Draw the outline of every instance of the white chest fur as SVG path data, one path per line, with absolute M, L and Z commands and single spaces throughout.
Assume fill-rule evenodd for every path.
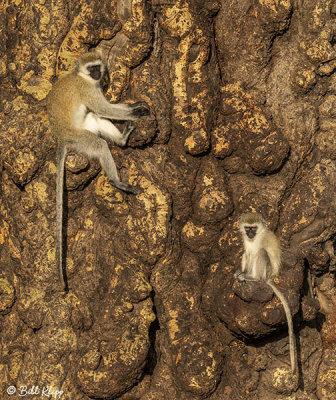
M 264 238 L 262 232 L 253 240 L 246 238 L 244 238 L 245 256 L 244 254 L 245 260 L 245 269 L 248 275 L 249 275 L 255 279 L 260 280 L 258 279 L 263 279 L 264 275 L 261 270 L 260 265 L 258 265 L 260 258 L 258 257 L 258 253 L 262 247 L 262 243 Z

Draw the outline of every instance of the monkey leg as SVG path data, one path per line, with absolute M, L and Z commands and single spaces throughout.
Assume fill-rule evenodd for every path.
M 87 130 L 96 134 L 101 134 L 104 138 L 108 139 L 121 146 L 125 146 L 127 142 L 128 137 L 134 129 L 128 121 L 126 124 L 123 132 L 121 133 L 117 127 L 113 123 L 107 119 L 98 117 L 95 113 L 90 112 L 86 115 L 83 126 L 83 129 Z
M 140 193 L 140 189 L 127 183 L 121 182 L 118 173 L 114 160 L 108 147 L 107 142 L 103 139 L 99 137 L 94 133 L 89 131 L 81 132 L 80 139 L 76 143 L 71 143 L 71 148 L 81 153 L 85 154 L 90 158 L 98 159 L 111 184 L 116 187 L 126 192 L 134 193 L 135 194 Z

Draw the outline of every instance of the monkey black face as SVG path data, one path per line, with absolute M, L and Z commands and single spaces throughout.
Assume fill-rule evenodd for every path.
M 131 104 L 129 105 L 133 108 L 133 112 L 132 112 L 134 116 L 139 117 L 150 115 L 149 107 L 148 106 L 146 102 L 136 102 L 138 103 Z
M 249 225 L 244 227 L 245 231 L 246 234 L 249 239 L 253 239 L 255 236 L 257 232 L 257 226 L 251 226 Z
M 87 68 L 91 77 L 95 80 L 99 81 L 102 78 L 101 65 L 99 64 L 97 65 L 88 66 Z

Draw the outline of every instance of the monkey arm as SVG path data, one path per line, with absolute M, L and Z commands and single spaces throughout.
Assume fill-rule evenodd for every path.
M 92 111 L 100 117 L 115 120 L 135 120 L 142 116 L 149 115 L 149 110 L 145 102 L 140 102 L 133 104 L 113 104 L 108 101 L 101 90 L 96 90 L 92 95 L 83 97 L 86 99 L 85 106 L 91 111 Z

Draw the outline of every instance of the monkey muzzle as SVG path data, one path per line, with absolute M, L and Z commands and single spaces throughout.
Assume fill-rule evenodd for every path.
M 253 227 L 245 227 L 245 232 L 247 236 L 249 239 L 253 239 L 255 236 L 257 232 L 257 227 L 251 226 Z
M 101 71 L 101 66 L 99 65 L 97 66 L 92 66 L 88 67 L 88 71 L 89 71 L 91 77 L 96 80 L 100 80 L 101 76 L 102 76 Z

